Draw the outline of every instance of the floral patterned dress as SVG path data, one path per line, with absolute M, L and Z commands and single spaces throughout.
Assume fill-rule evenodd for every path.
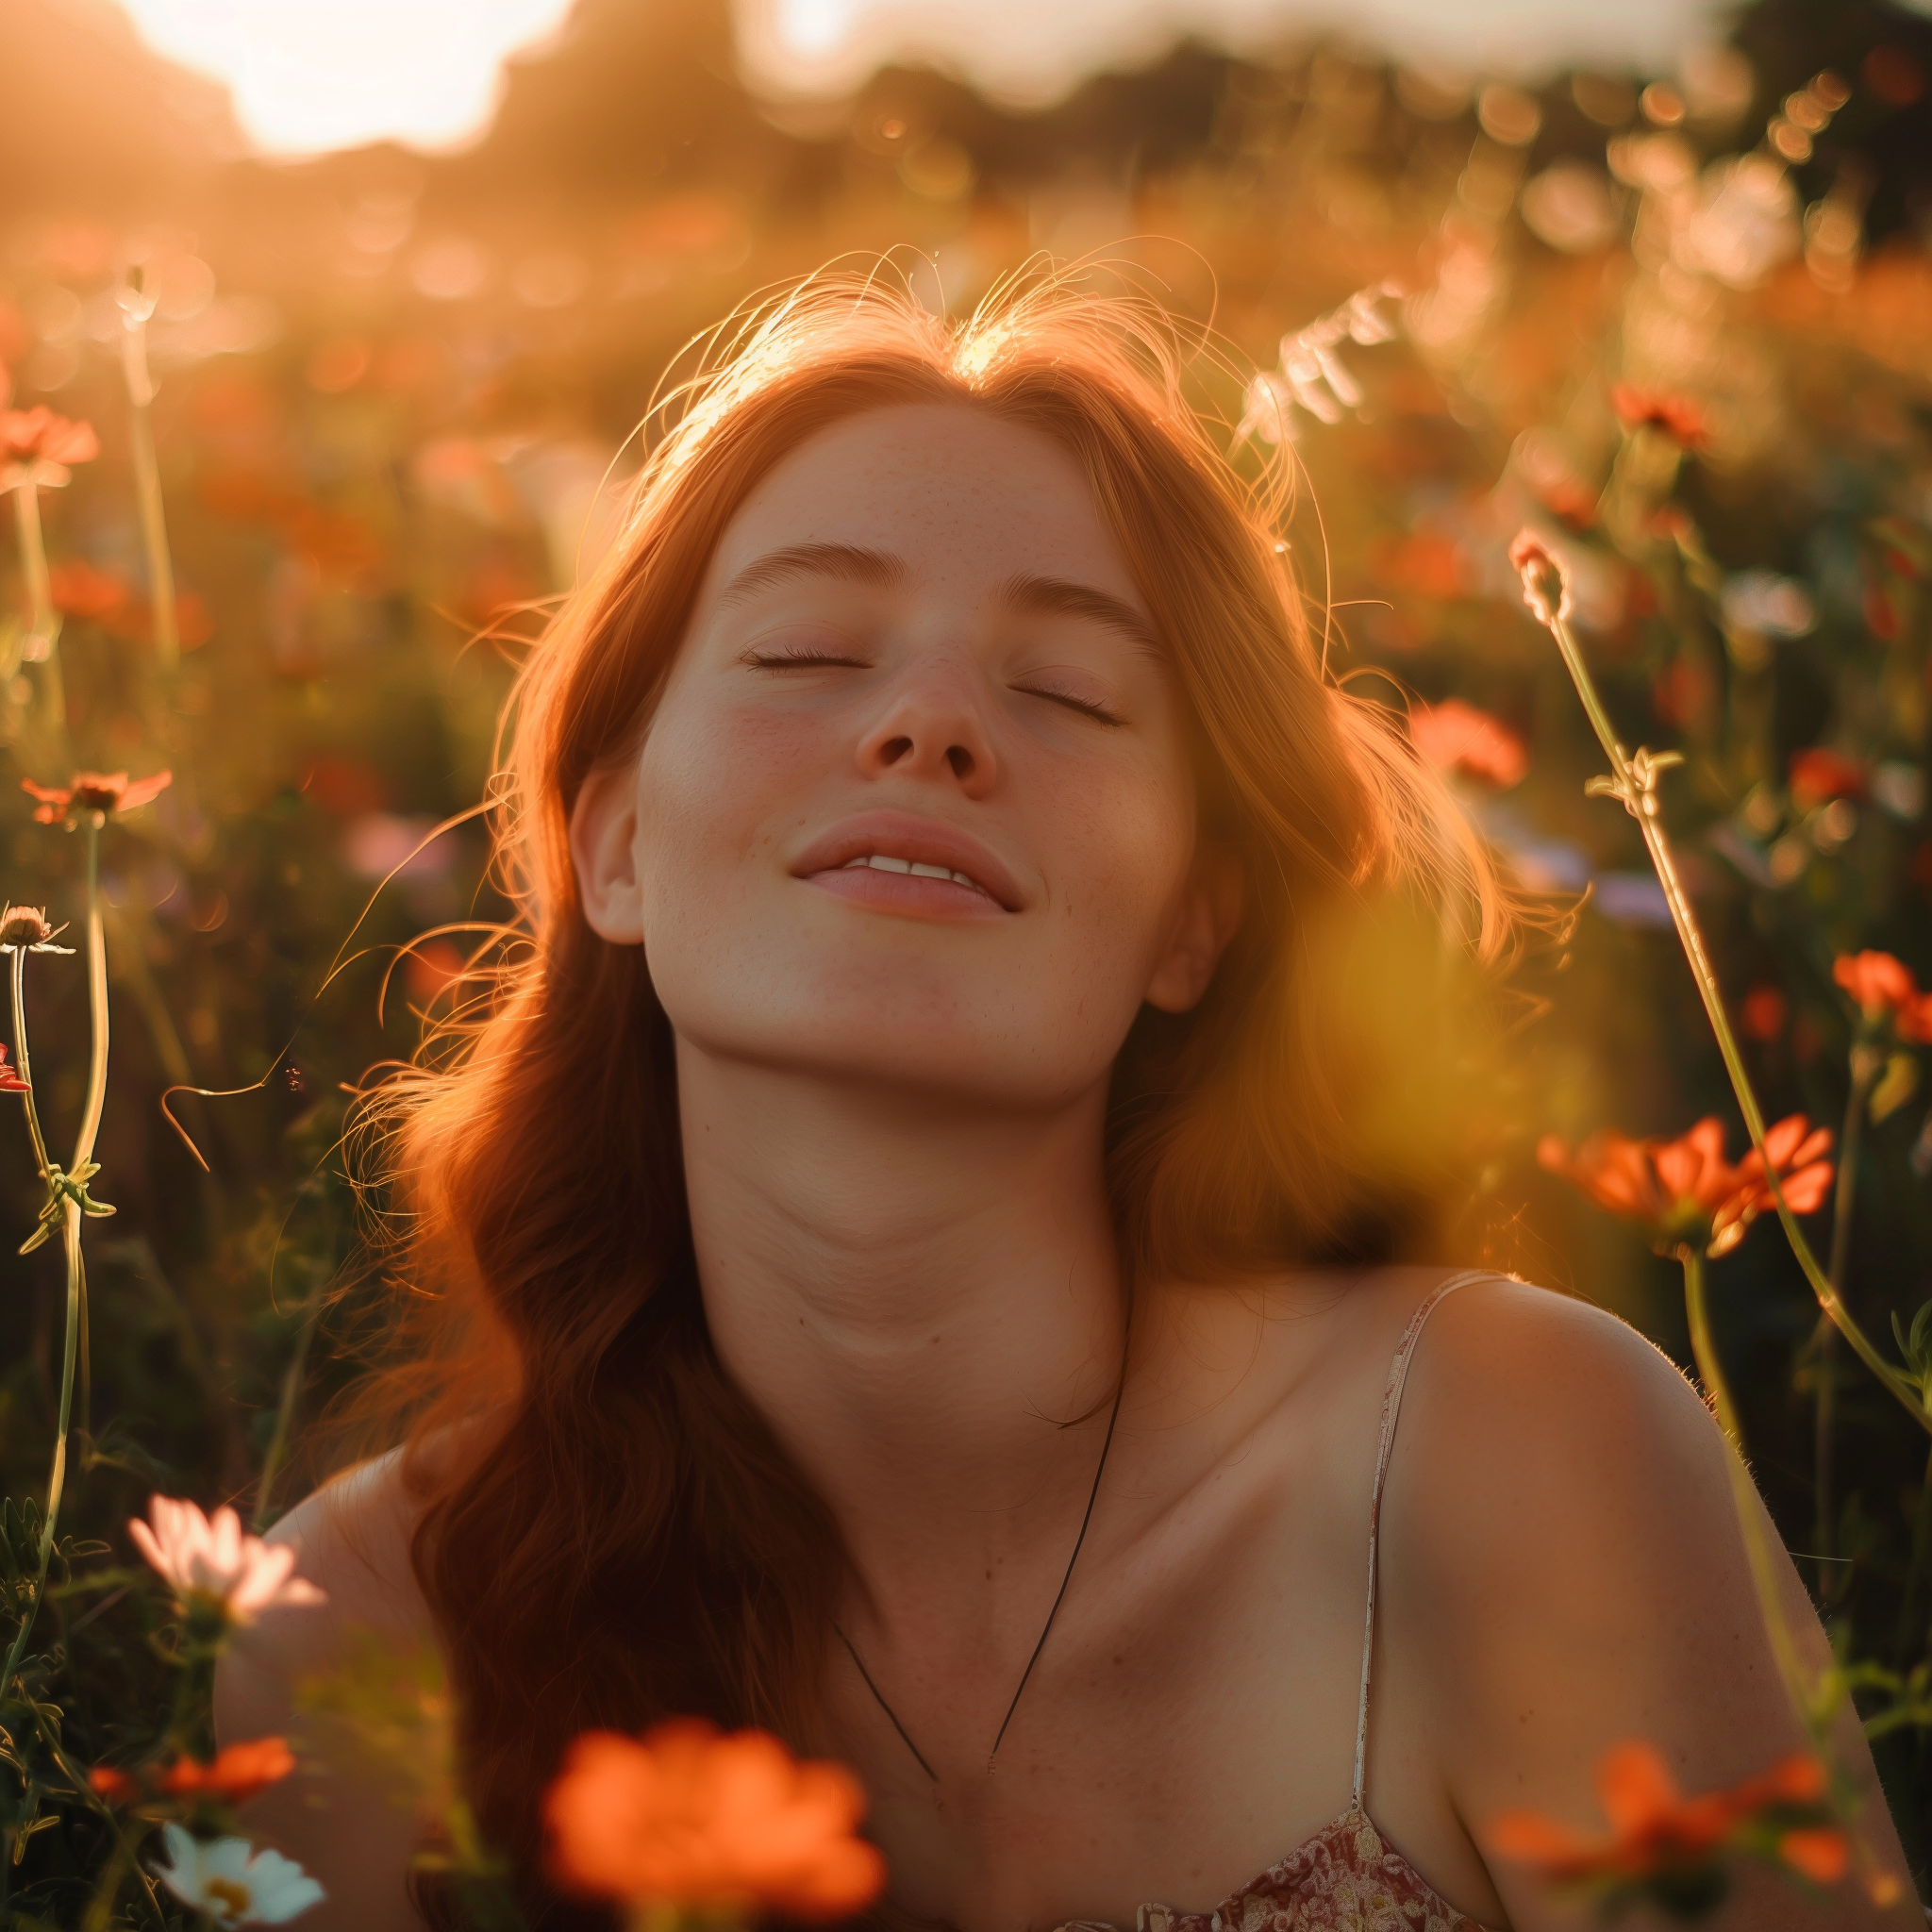
M 1367 1604 L 1351 1805 L 1341 1815 L 1209 1911 L 1189 1911 L 1153 1903 L 1139 1909 L 1136 1932 L 1484 1932 L 1484 1928 L 1443 1900 L 1381 1835 L 1363 1808 L 1369 1689 L 1374 1622 L 1379 1511 L 1408 1363 L 1424 1323 L 1444 1296 L 1474 1280 L 1497 1278 L 1485 1271 L 1457 1275 L 1442 1283 L 1418 1307 L 1402 1337 L 1386 1384 L 1370 1521 Z M 1118 1932 L 1103 1922 L 1074 1921 L 1057 1932 Z

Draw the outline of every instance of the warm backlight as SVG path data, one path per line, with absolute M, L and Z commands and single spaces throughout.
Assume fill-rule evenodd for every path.
M 266 152 L 305 155 L 391 139 L 425 149 L 456 146 L 486 131 L 500 92 L 504 58 L 555 32 L 569 11 L 573 0 L 120 0 L 144 40 L 158 52 L 229 85 L 238 119 L 248 137 Z

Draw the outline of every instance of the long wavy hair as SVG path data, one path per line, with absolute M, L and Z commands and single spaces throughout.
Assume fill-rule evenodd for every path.
M 1284 492 L 1267 467 L 1244 482 L 1200 401 L 1204 355 L 1141 301 L 1079 293 L 1050 278 L 1009 288 L 955 325 L 878 282 L 817 278 L 721 331 L 664 412 L 619 540 L 532 650 L 510 698 L 494 820 L 499 866 L 519 912 L 513 939 L 477 966 L 465 1009 L 433 1051 L 375 1096 L 375 1144 L 391 1191 L 404 1347 L 381 1391 L 408 1421 L 403 1471 L 420 1512 L 412 1557 L 453 1674 L 463 1778 L 484 1832 L 511 1858 L 529 1910 L 545 1925 L 580 1920 L 542 1885 L 539 1798 L 571 1736 L 592 1724 L 634 1729 L 673 1712 L 768 1726 L 803 1750 L 818 1741 L 820 1679 L 846 1560 L 833 1518 L 711 1352 L 699 1302 L 681 1164 L 672 1033 L 638 947 L 607 943 L 585 922 L 568 848 L 568 822 L 587 774 L 637 754 L 718 539 L 761 476 L 826 425 L 898 404 L 950 404 L 1045 434 L 1075 459 L 1151 612 L 1188 712 L 1204 828 L 1240 858 L 1246 909 L 1209 991 L 1185 1017 L 1142 1010 L 1113 1074 L 1106 1158 L 1123 1265 L 1136 1284 L 1219 1282 L 1398 1246 L 1442 1191 L 1444 1147 L 1414 1133 L 1416 1073 L 1441 1036 L 1445 960 L 1489 960 L 1507 945 L 1510 911 L 1467 824 L 1387 717 L 1331 679 L 1276 531 Z

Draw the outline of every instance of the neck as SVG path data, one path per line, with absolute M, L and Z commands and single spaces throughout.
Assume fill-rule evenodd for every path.
M 863 1584 L 876 1599 L 916 1585 L 943 1590 L 964 1570 L 1028 1572 L 1032 1551 L 1063 1553 L 1091 1478 L 1121 1357 L 1124 1299 L 1100 1158 L 1105 1095 L 1099 1091 L 1053 1112 L 1015 1114 L 720 1061 L 679 1042 L 678 1073 L 688 1197 L 708 1322 L 725 1370 L 759 1408 L 838 1517 Z

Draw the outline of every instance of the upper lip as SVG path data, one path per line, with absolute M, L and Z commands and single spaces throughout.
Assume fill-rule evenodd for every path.
M 874 811 L 841 820 L 817 837 L 791 863 L 794 877 L 841 867 L 853 858 L 874 854 L 924 864 L 938 865 L 965 874 L 1007 911 L 1020 910 L 1024 896 L 1011 870 L 979 839 L 941 821 L 895 811 Z

